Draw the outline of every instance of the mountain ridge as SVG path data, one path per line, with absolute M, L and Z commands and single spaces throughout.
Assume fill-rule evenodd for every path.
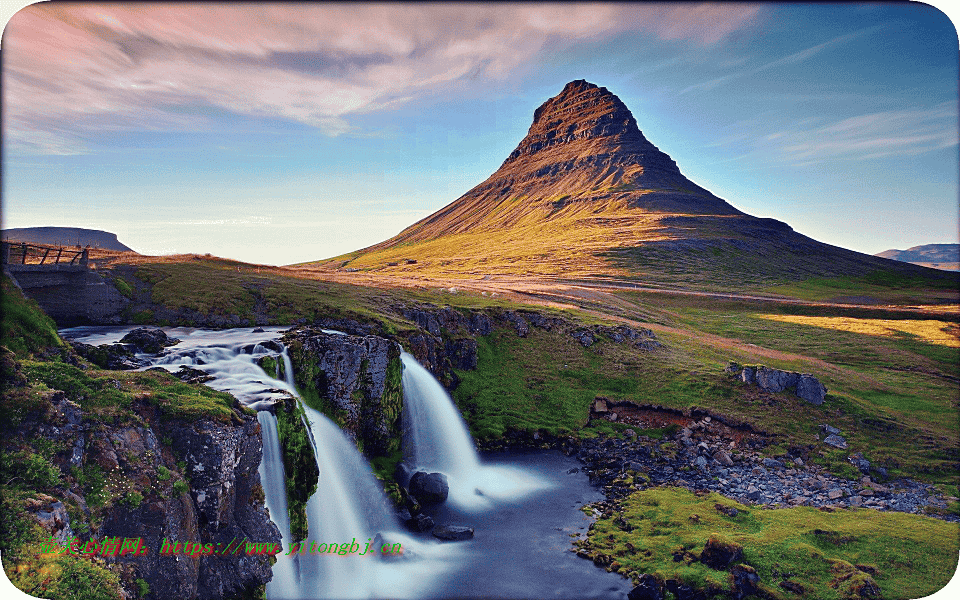
M 874 255 L 879 257 L 947 270 L 960 270 L 960 244 L 951 243 L 949 244 L 927 244 L 915 246 L 906 250 L 890 249 Z

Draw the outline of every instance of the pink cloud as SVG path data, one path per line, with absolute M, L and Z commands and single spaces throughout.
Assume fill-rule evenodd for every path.
M 7 139 L 15 147 L 33 152 L 80 153 L 102 128 L 202 129 L 204 120 L 164 109 L 176 105 L 207 105 L 240 114 L 283 118 L 315 126 L 333 135 L 349 131 L 349 116 L 380 109 L 473 76 L 501 81 L 535 60 L 548 44 L 564 44 L 629 31 L 707 46 L 755 23 L 762 9 L 756 5 L 544 4 L 387 5 L 279 4 L 245 5 L 215 4 L 123 4 L 35 4 L 14 15 L 4 34 L 4 125 Z

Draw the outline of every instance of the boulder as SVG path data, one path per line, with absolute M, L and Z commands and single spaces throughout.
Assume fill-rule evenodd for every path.
M 713 455 L 713 459 L 720 464 L 724 466 L 729 467 L 735 465 L 732 459 L 724 450 L 719 450 Z
M 430 531 L 434 528 L 435 524 L 434 520 L 430 516 L 420 513 L 413 520 L 412 527 L 415 531 L 424 532 Z
M 95 346 L 78 342 L 72 342 L 71 344 L 77 354 L 104 369 L 113 370 L 130 370 L 138 368 L 142 365 L 135 357 L 133 352 L 128 346 L 121 344 L 106 344 Z
M 664 585 L 661 581 L 651 574 L 644 574 L 640 576 L 638 583 L 628 594 L 628 600 L 663 600 Z
M 433 528 L 432 535 L 440 539 L 452 541 L 457 541 L 470 539 L 474 536 L 474 531 L 471 527 L 456 525 L 441 525 Z
M 848 457 L 849 462 L 859 469 L 863 474 L 869 474 L 871 466 L 870 462 L 865 458 L 863 454 L 858 452 Z
M 821 405 L 824 401 L 827 390 L 823 384 L 817 379 L 811 375 L 807 374 L 801 374 L 796 385 L 796 395 L 807 402 L 816 405 Z
M 780 461 L 769 457 L 765 457 L 762 461 L 765 467 L 773 469 L 780 469 L 784 468 L 784 464 Z
M 571 336 L 580 343 L 583 347 L 588 347 L 592 345 L 597 341 L 593 333 L 588 330 L 582 329 L 578 329 L 571 333 Z
M 731 595 L 736 600 L 741 600 L 748 596 L 755 595 L 759 590 L 759 577 L 752 566 L 743 564 L 739 564 L 731 568 L 729 578 L 731 586 Z
M 752 383 L 756 383 L 756 369 L 752 367 L 744 367 L 741 373 L 741 380 L 745 383 L 751 384 Z
M 410 494 L 419 502 L 423 504 L 431 504 L 442 503 L 447 499 L 449 491 L 447 480 L 445 475 L 441 473 L 427 473 L 422 471 L 418 471 L 410 478 L 409 487 Z
M 120 343 L 129 345 L 141 353 L 154 354 L 158 354 L 166 347 L 178 344 L 181 340 L 168 337 L 165 332 L 159 329 L 138 328 L 131 331 L 121 338 Z
M 775 393 L 784 391 L 790 388 L 796 387 L 800 377 L 798 373 L 787 372 L 777 369 L 761 366 L 757 369 L 756 376 L 757 382 L 760 388 L 766 391 Z
M 714 569 L 721 570 L 725 569 L 734 562 L 742 558 L 743 546 L 736 542 L 725 542 L 715 535 L 711 535 L 704 547 L 700 557 L 700 561 L 707 566 Z
M 830 434 L 822 441 L 828 445 L 840 449 L 847 449 L 847 444 L 845 439 L 841 436 L 834 434 Z

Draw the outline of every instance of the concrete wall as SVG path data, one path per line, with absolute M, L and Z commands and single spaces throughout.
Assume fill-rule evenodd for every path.
M 121 313 L 129 302 L 113 285 L 108 283 L 96 272 L 78 265 L 27 265 L 7 264 L 3 270 L 15 280 L 27 296 L 37 301 L 41 308 L 62 327 L 83 324 L 113 324 L 121 322 Z

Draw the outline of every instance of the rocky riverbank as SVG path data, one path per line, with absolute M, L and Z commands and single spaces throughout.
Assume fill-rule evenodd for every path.
M 763 455 L 758 449 L 764 445 L 761 437 L 735 430 L 707 415 L 660 439 L 647 438 L 627 428 L 625 439 L 601 438 L 584 440 L 576 452 L 594 483 L 602 486 L 609 500 L 619 499 L 637 490 L 663 485 L 713 491 L 748 505 L 760 505 L 770 508 L 809 506 L 831 509 L 859 507 L 928 515 L 950 521 L 960 521 L 960 516 L 946 512 L 949 500 L 933 486 L 906 479 L 884 481 L 884 471 L 873 466 L 859 453 L 851 454 L 847 460 L 861 472 L 860 479 L 845 479 L 831 474 L 817 465 L 808 463 L 798 454 L 775 458 Z M 825 425 L 824 432 L 828 438 L 837 434 Z

